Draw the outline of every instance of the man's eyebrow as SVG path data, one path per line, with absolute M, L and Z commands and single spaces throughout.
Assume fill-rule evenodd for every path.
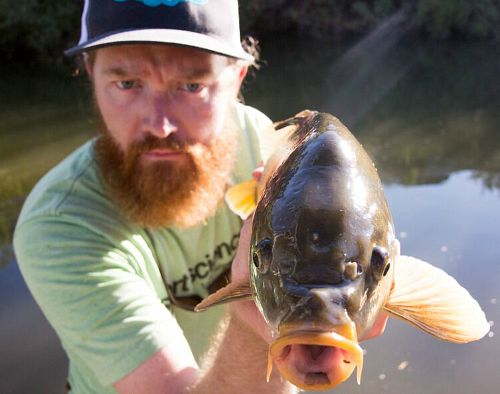
M 210 77 L 215 75 L 215 74 L 211 68 L 204 68 L 202 69 L 193 69 L 185 71 L 185 72 L 184 76 L 188 79 L 200 79 Z
M 134 73 L 132 73 L 128 71 L 122 67 L 118 66 L 115 66 L 104 69 L 103 73 L 108 76 L 123 77 L 129 76 Z
M 195 68 L 182 71 L 179 76 L 183 78 L 191 80 L 194 79 L 199 79 L 208 78 L 214 76 L 215 74 L 212 68 Z M 133 75 L 140 74 L 132 70 L 128 70 L 120 66 L 111 66 L 103 70 L 103 74 L 107 76 L 118 77 L 129 77 Z

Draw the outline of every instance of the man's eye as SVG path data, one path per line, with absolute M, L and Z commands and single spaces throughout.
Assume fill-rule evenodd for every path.
M 203 87 L 202 84 L 198 83 L 186 83 L 183 87 L 185 91 L 192 93 L 196 93 L 200 91 Z
M 136 87 L 136 82 L 132 80 L 124 80 L 122 81 L 118 81 L 117 84 L 120 89 L 127 90 L 131 89 L 135 87 Z

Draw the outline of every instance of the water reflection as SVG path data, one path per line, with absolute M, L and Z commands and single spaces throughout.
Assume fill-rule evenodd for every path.
M 500 168 L 500 140 L 498 136 L 500 97 L 500 47 L 493 43 L 456 43 L 447 45 L 419 42 L 410 37 L 397 35 L 387 43 L 368 39 L 347 47 L 339 54 L 321 44 L 293 47 L 283 54 L 277 48 L 287 46 L 282 42 L 273 42 L 277 47 L 270 51 L 269 66 L 257 78 L 258 84 L 248 95 L 257 106 L 265 109 L 278 120 L 304 108 L 313 108 L 335 114 L 355 133 L 375 160 L 383 180 L 388 183 L 419 184 L 443 182 L 452 172 L 470 169 L 474 171 L 474 176 L 484 180 L 484 186 L 498 189 Z M 274 92 L 271 96 L 264 91 Z
M 367 350 L 361 386 L 357 386 L 353 378 L 338 390 L 331 392 L 347 394 L 361 393 L 410 394 L 424 393 L 429 394 L 495 393 L 500 380 L 496 373 L 500 345 L 495 334 L 500 316 L 500 311 L 496 302 L 499 296 L 500 268 L 498 264 L 500 254 L 496 245 L 500 245 L 500 233 L 496 227 L 500 217 L 499 199 L 497 193 L 483 189 L 480 181 L 473 179 L 469 170 L 452 175 L 441 184 L 408 186 L 400 185 L 386 185 L 386 194 L 394 216 L 397 233 L 400 239 L 403 253 L 424 259 L 447 271 L 469 290 L 481 305 L 489 321 L 494 323 L 491 334 L 480 341 L 465 345 L 456 345 L 440 341 L 392 318 L 383 337 L 361 344 Z
M 292 43 L 288 37 L 263 41 L 264 58 L 269 62 L 246 89 L 247 102 L 265 111 L 274 119 L 282 119 L 307 107 L 334 113 L 352 129 L 375 160 L 384 183 L 404 253 L 420 257 L 446 269 L 468 288 L 484 308 L 490 321 L 500 322 L 498 299 L 500 233 L 497 228 L 500 218 L 500 139 L 498 135 L 500 96 L 498 71 L 500 67 L 500 48 L 486 43 L 473 43 L 441 45 L 416 41 L 390 26 L 378 36 L 361 42 L 344 44 Z M 33 75 L 11 70 L 0 74 L 0 233 L 0 261 L 13 260 L 10 252 L 11 232 L 24 197 L 38 178 L 68 153 L 91 135 L 93 126 L 85 98 L 76 100 L 84 82 L 54 77 Z M 386 335 L 365 345 L 367 352 L 365 370 L 361 387 L 350 381 L 334 392 L 353 393 L 493 393 L 500 382 L 496 369 L 500 349 L 498 335 L 464 347 L 440 342 L 398 322 L 392 322 Z M 24 287 L 15 264 L 0 271 L 0 349 L 0 393 L 58 392 L 64 374 L 65 358 L 53 334 Z
M 8 394 L 41 393 L 47 393 L 62 394 L 67 372 L 67 359 L 55 334 L 31 296 L 23 280 L 16 264 L 12 261 L 6 268 L 0 271 L 0 296 L 2 300 L 0 304 L 0 346 L 1 350 L 0 363 L 0 392 Z

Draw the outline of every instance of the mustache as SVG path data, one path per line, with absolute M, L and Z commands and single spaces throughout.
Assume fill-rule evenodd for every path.
M 175 152 L 187 152 L 189 145 L 185 142 L 180 140 L 173 134 L 172 134 L 166 138 L 158 138 L 151 135 L 146 136 L 143 140 L 135 142 L 130 146 L 129 151 L 130 155 L 137 156 L 155 149 L 167 149 L 171 150 Z

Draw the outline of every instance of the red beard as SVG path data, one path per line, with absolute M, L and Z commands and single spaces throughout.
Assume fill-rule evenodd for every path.
M 227 186 L 230 181 L 230 175 L 233 168 L 238 136 L 234 127 L 225 127 L 222 132 L 214 136 L 208 144 L 188 144 L 177 141 L 174 133 L 165 139 L 159 139 L 150 135 L 145 140 L 135 143 L 124 153 L 105 128 L 97 140 L 94 147 L 96 158 L 108 191 L 112 199 L 130 220 L 144 227 L 153 228 L 168 226 L 174 226 L 185 228 L 204 223 L 214 214 L 222 199 Z M 184 153 L 185 159 L 176 161 L 161 161 L 145 164 L 140 160 L 143 153 L 158 148 L 166 148 Z

